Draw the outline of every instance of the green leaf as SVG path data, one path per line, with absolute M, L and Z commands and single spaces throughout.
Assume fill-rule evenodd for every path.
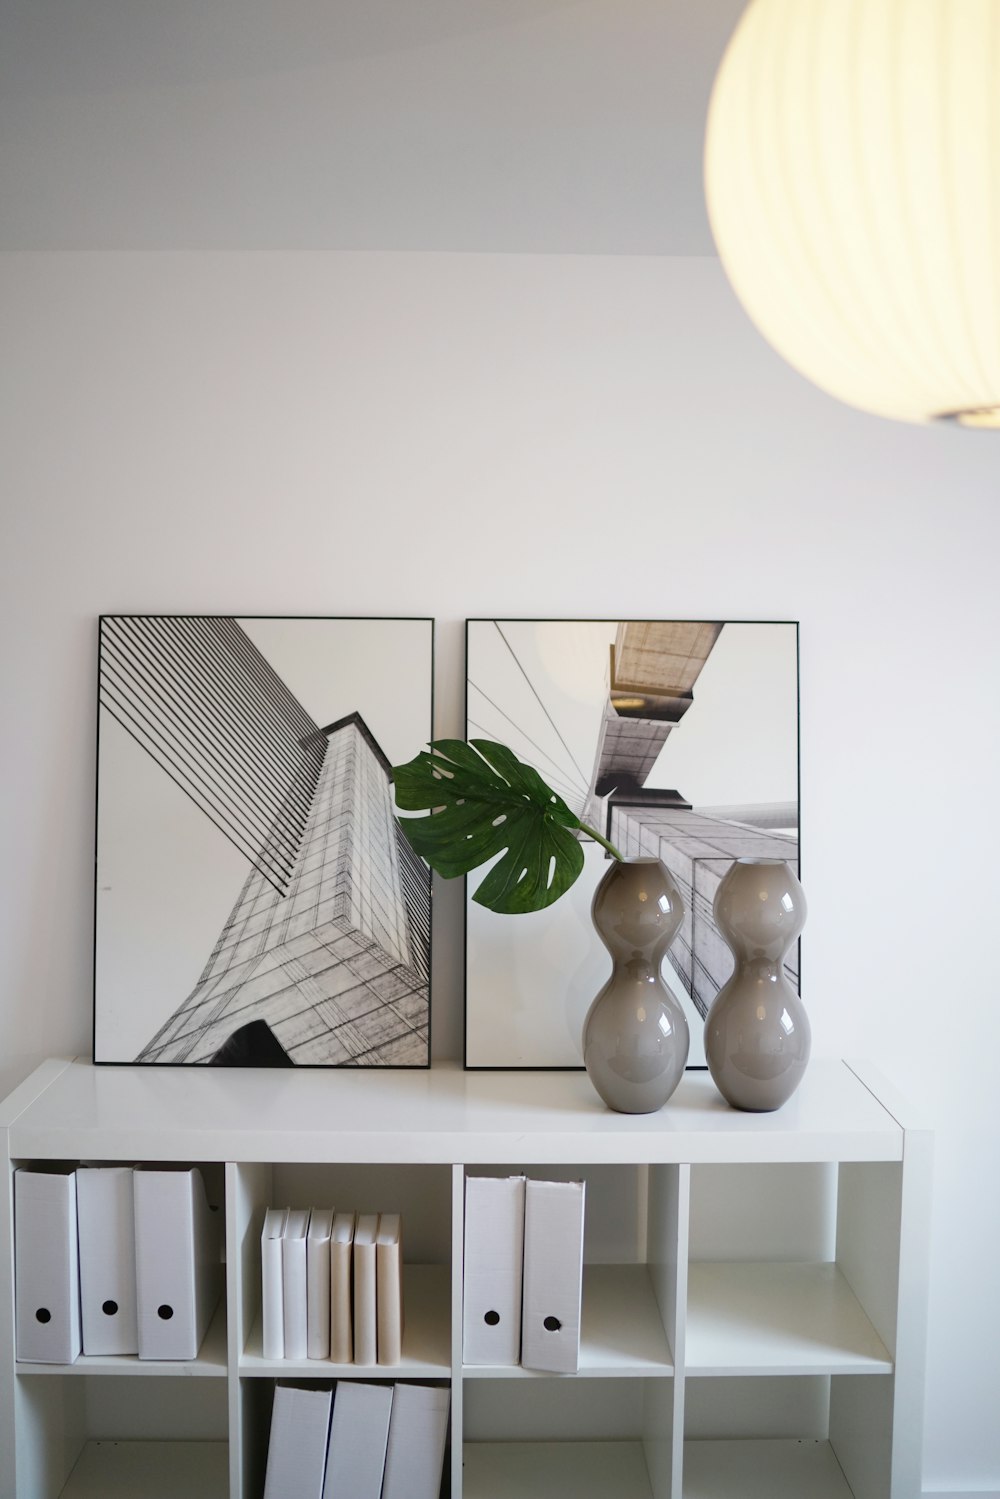
M 507 747 L 485 740 L 447 740 L 434 741 L 411 761 L 393 769 L 397 807 L 404 812 L 433 810 L 429 817 L 399 819 L 412 846 L 437 872 L 449 878 L 468 873 L 502 853 L 473 895 L 478 903 L 501 914 L 517 914 L 545 909 L 570 888 L 584 867 L 583 849 L 571 830 L 583 827 L 578 818 L 531 767 L 523 764 Z

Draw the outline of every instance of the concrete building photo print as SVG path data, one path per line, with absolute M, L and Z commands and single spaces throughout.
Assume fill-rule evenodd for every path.
M 394 820 L 391 766 L 410 758 L 432 736 L 433 622 L 429 619 L 117 615 L 100 619 L 94 1059 L 98 1063 L 427 1067 L 429 1063 L 430 875 Z
M 684 923 L 663 964 L 663 977 L 686 1011 L 691 1035 L 689 1066 L 705 1066 L 703 1030 L 708 1007 L 732 970 L 732 955 L 715 926 L 712 907 L 718 883 L 736 857 L 777 857 L 799 867 L 798 628 L 794 622 L 483 620 L 467 621 L 467 736 L 501 741 L 538 772 L 578 815 L 628 856 L 658 856 L 671 872 L 684 900 Z M 466 1066 L 473 1067 L 580 1067 L 582 1027 L 587 1010 L 610 973 L 610 961 L 590 922 L 590 904 L 609 857 L 598 843 L 583 836 L 584 868 L 576 884 L 553 906 L 529 915 L 500 916 L 474 903 L 470 881 L 466 902 Z M 789 979 L 798 988 L 798 948 L 788 960 Z

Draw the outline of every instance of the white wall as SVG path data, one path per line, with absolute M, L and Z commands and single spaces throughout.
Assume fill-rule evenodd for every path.
M 997 444 L 989 435 L 893 426 L 834 405 L 787 370 L 752 333 L 712 260 L 403 255 L 105 254 L 5 256 L 0 446 L 5 464 L 1 561 L 6 794 L 3 798 L 1 1092 L 46 1053 L 90 1050 L 96 614 L 102 610 L 436 614 L 439 620 L 439 732 L 461 732 L 461 621 L 467 613 L 800 618 L 802 659 L 803 878 L 811 906 L 802 971 L 817 1053 L 868 1057 L 929 1110 L 938 1132 L 925 1485 L 930 1489 L 1000 1487 L 995 1371 L 1000 1322 L 994 1267 L 1000 1228 L 996 1174 L 998 1024 L 991 925 L 1000 801 L 995 766 L 1000 735 Z M 437 1056 L 459 1054 L 459 891 L 440 890 L 434 1036 Z

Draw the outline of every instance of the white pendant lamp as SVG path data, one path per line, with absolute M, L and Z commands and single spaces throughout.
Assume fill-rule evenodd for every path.
M 751 0 L 724 57 L 710 104 L 704 164 L 709 216 L 722 263 L 742 304 L 765 337 L 791 365 L 826 392 L 864 410 L 912 422 L 947 417 L 970 426 L 1000 428 L 1000 0 Z

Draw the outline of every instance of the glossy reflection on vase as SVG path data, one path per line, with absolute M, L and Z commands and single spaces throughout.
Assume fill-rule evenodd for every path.
M 709 1008 L 705 1032 L 706 1057 L 713 1080 L 727 1102 L 743 1111 L 774 1111 L 786 1102 L 801 1082 L 810 1054 L 811 1035 L 808 1017 L 801 1000 L 785 974 L 784 960 L 805 924 L 807 909 L 803 888 L 787 863 L 777 859 L 738 859 L 721 880 L 714 902 L 715 921 L 736 959 L 736 968 Z
M 613 959 L 613 973 L 592 1004 L 583 1027 L 584 1063 L 594 1087 L 609 1108 L 626 1113 L 650 1113 L 663 1106 L 677 1087 L 686 1066 L 690 1037 L 684 1012 L 661 978 L 661 963 L 683 919 L 683 903 L 671 876 L 658 858 L 612 861 L 599 884 L 592 903 L 592 916 L 596 928 Z

